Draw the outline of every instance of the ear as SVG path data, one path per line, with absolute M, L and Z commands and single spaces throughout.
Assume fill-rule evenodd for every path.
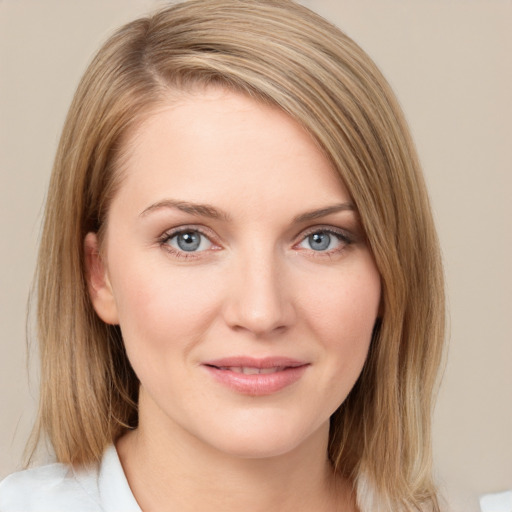
M 86 274 L 89 294 L 94 308 L 99 317 L 106 323 L 115 325 L 119 323 L 118 316 L 117 307 L 107 271 L 99 250 L 99 246 L 97 234 L 91 232 L 86 235 L 84 242 L 84 247 Z

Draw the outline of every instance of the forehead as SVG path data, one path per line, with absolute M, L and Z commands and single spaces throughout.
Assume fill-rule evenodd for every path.
M 348 195 L 340 178 L 311 136 L 292 118 L 276 107 L 269 106 L 243 95 L 218 88 L 175 95 L 153 112 L 128 135 L 123 142 L 122 183 L 118 195 L 130 195 L 135 203 L 141 207 L 151 201 L 168 196 L 194 202 L 236 201 L 261 206 L 292 200 L 296 203 L 307 201 L 309 205 L 348 199 Z

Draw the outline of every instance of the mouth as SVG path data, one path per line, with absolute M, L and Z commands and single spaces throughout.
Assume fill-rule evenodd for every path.
M 219 370 L 225 370 L 246 375 L 253 375 L 270 374 L 283 371 L 288 367 L 281 366 L 283 367 L 262 368 L 248 367 L 233 367 L 227 366 L 221 367 L 217 367 L 213 366 Z
M 242 357 L 228 358 L 205 362 L 202 365 L 214 379 L 218 383 L 238 393 L 248 395 L 257 396 L 270 395 L 290 386 L 299 381 L 310 364 L 306 362 L 288 358 L 267 358 L 259 359 Z

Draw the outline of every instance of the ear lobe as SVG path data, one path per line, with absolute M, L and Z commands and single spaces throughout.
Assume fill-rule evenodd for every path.
M 99 246 L 97 234 L 91 232 L 86 235 L 84 242 L 84 249 L 87 285 L 92 304 L 97 314 L 105 323 L 115 325 L 119 323 L 118 318 L 117 308 L 107 271 L 99 250 Z

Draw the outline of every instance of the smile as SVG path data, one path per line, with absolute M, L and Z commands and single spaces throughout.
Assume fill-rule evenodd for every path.
M 239 357 L 206 362 L 201 365 L 206 369 L 216 382 L 229 389 L 238 393 L 253 396 L 261 396 L 273 394 L 286 388 L 299 381 L 309 366 L 309 363 L 287 358 L 272 358 L 258 359 Z
M 218 367 L 219 370 L 226 370 L 231 371 L 237 373 L 241 373 L 245 375 L 253 375 L 266 374 L 270 374 L 285 370 L 286 367 L 260 368 L 248 367 Z

